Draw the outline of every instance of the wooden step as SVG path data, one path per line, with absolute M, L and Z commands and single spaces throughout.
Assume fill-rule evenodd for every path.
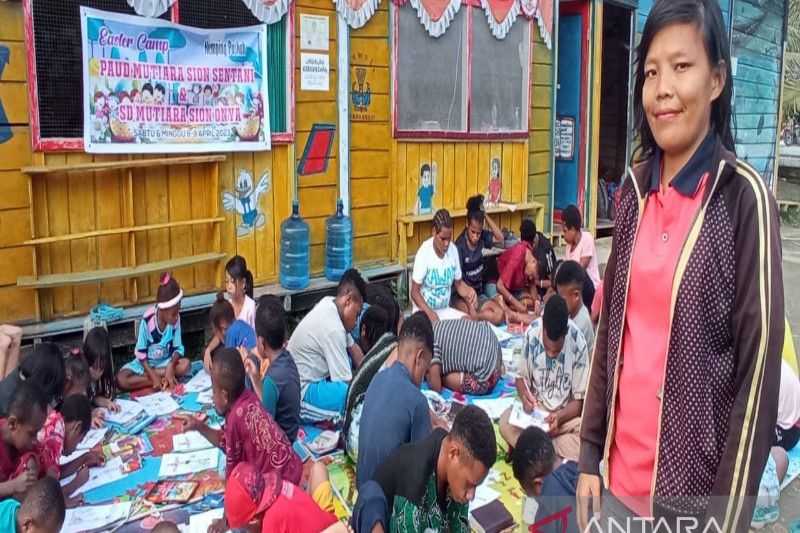
M 69 172 L 87 172 L 130 169 L 163 166 L 185 165 L 218 162 L 226 160 L 226 155 L 205 155 L 203 156 L 189 156 L 169 158 L 138 159 L 81 163 L 65 165 L 23 167 L 22 172 L 29 175 L 39 175 Z
M 154 273 L 169 271 L 197 264 L 221 260 L 227 256 L 222 253 L 208 253 L 148 263 L 131 267 L 124 267 L 59 274 L 49 274 L 36 277 L 31 276 L 19 277 L 17 281 L 17 286 L 27 288 L 48 288 L 95 283 L 115 279 L 132 278 Z
M 543 204 L 533 201 L 516 204 L 510 203 L 502 203 L 498 205 L 487 206 L 485 213 L 489 214 L 510 213 L 527 211 L 544 208 Z M 403 223 L 408 224 L 430 221 L 432 221 L 436 211 L 431 213 L 420 215 L 406 215 L 400 216 L 398 220 Z M 466 209 L 458 209 L 456 210 L 448 210 L 452 218 L 466 217 L 467 213 Z
M 23 245 L 38 245 L 58 242 L 62 242 L 86 238 L 98 237 L 129 233 L 163 229 L 169 229 L 186 226 L 209 224 L 224 222 L 224 217 L 209 218 L 179 221 L 170 222 L 128 227 L 105 229 L 86 232 L 45 237 L 25 241 Z

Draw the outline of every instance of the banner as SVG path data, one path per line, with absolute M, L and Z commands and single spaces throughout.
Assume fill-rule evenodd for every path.
M 93 153 L 147 153 L 269 150 L 270 141 L 267 81 L 266 26 L 206 30 L 174 24 L 166 21 L 112 13 L 81 7 L 85 151 Z

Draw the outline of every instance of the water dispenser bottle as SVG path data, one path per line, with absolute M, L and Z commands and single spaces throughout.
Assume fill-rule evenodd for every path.
M 350 217 L 343 215 L 343 202 L 340 198 L 337 202 L 336 214 L 326 219 L 326 251 L 325 274 L 327 279 L 333 281 L 339 281 L 346 270 L 350 268 L 352 264 L 352 221 Z
M 310 272 L 310 258 L 309 225 L 299 216 L 299 203 L 295 201 L 292 208 L 292 215 L 281 223 L 280 269 L 280 283 L 282 287 L 291 290 L 298 290 L 306 288 L 309 284 Z

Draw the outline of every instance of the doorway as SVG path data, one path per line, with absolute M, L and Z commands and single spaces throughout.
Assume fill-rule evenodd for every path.
M 555 160 L 553 198 L 554 218 L 560 221 L 560 212 L 570 204 L 576 204 L 582 212 L 585 195 L 586 146 L 585 134 L 587 115 L 587 66 L 588 60 L 589 0 L 580 0 L 560 3 L 559 8 L 557 68 L 556 110 L 554 140 L 554 156 Z
M 630 88 L 631 80 L 632 25 L 634 9 L 605 1 L 603 8 L 603 38 L 601 76 L 599 152 L 598 162 L 597 227 L 598 236 L 610 235 L 613 231 L 613 221 L 616 215 L 614 197 L 625 174 L 630 156 L 629 147 L 631 125 L 630 114 L 632 100 Z

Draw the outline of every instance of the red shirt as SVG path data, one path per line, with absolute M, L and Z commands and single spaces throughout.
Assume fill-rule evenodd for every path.
M 323 511 L 311 497 L 292 483 L 284 482 L 281 493 L 263 515 L 262 526 L 262 533 L 318 533 L 336 523 L 337 519 L 333 514 Z
M 251 463 L 263 473 L 275 471 L 285 480 L 296 484 L 300 482 L 302 471 L 302 464 L 283 431 L 263 407 L 257 396 L 252 391 L 246 390 L 236 401 L 227 414 L 221 446 L 226 452 L 226 476 L 230 474 L 238 463 L 244 461 Z
M 526 252 L 531 251 L 531 247 L 528 243 L 521 241 L 501 254 L 497 261 L 500 279 L 507 290 L 512 292 L 524 289 L 528 286 L 528 280 L 524 273 Z
M 650 501 L 660 420 L 660 403 L 670 334 L 672 286 L 680 254 L 702 202 L 709 173 L 698 169 L 706 160 L 702 159 L 704 144 L 665 190 L 660 185 L 660 160 L 656 159 L 650 190 L 646 200 L 632 256 L 627 303 L 615 414 L 615 431 L 609 459 L 610 488 L 613 494 L 640 516 L 651 516 Z

